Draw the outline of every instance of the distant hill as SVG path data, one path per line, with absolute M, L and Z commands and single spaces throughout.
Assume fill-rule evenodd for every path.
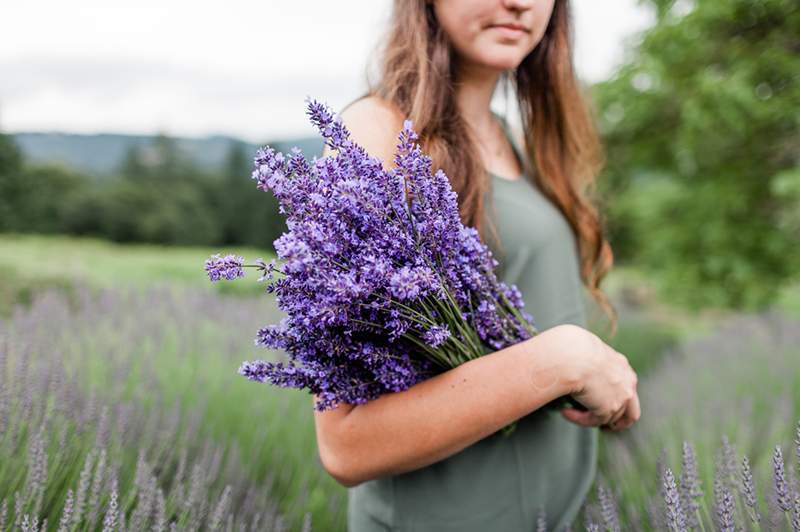
M 109 175 L 115 172 L 130 146 L 145 148 L 151 144 L 156 135 L 92 134 L 79 134 L 52 132 L 22 132 L 11 134 L 24 154 L 26 160 L 36 163 L 60 163 L 71 168 L 93 175 Z M 232 137 L 216 135 L 202 138 L 172 137 L 183 155 L 192 160 L 199 166 L 215 170 L 222 165 L 231 143 L 242 142 L 248 153 L 254 154 L 259 147 L 267 144 L 283 152 L 288 152 L 293 145 L 301 148 L 308 159 L 322 154 L 323 142 L 321 138 L 309 137 L 266 142 L 262 144 L 254 144 Z

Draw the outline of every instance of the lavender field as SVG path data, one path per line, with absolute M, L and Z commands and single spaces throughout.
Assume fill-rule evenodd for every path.
M 597 494 L 585 509 L 585 522 L 596 523 L 606 529 L 643 530 L 800 530 L 800 325 L 800 320 L 776 313 L 728 318 L 715 332 L 687 342 L 663 354 L 659 367 L 640 381 L 638 388 L 642 402 L 642 417 L 632 430 L 603 436 Z
M 39 294 L 28 308 L 20 306 L 0 327 L 0 529 L 49 530 L 225 530 L 336 529 L 343 521 L 343 490 L 326 477 L 316 458 L 310 398 L 246 382 L 235 371 L 241 361 L 253 355 L 252 331 L 274 311 L 267 298 L 249 299 L 222 297 L 208 291 L 156 288 L 139 290 L 77 290 L 70 299 L 58 291 Z
M 66 289 L 54 285 L 39 288 L 0 317 L 0 530 L 344 530 L 347 493 L 323 471 L 316 453 L 310 396 L 249 382 L 235 373 L 242 361 L 270 354 L 252 344 L 257 328 L 280 318 L 273 300 L 266 296 L 246 297 L 209 290 L 198 259 L 197 282 L 146 283 L 105 283 L 88 275 Z M 723 317 L 694 326 L 694 334 L 664 332 L 640 310 L 625 312 L 616 348 L 630 357 L 641 376 L 642 419 L 630 431 L 602 434 L 599 481 L 573 530 L 800 530 L 800 433 L 800 320 L 786 312 Z

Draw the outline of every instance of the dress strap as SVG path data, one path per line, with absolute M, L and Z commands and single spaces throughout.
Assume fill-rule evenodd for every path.
M 523 174 L 527 174 L 528 168 L 525 163 L 526 159 L 522 154 L 522 151 L 519 146 L 514 135 L 512 134 L 510 126 L 505 117 L 493 111 L 492 111 L 499 120 L 516 156 Z

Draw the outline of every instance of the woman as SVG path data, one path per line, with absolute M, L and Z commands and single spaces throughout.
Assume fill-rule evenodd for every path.
M 325 469 L 349 490 L 348 513 L 349 531 L 519 531 L 536 529 L 537 518 L 545 517 L 548 530 L 562 530 L 574 520 L 595 477 L 598 427 L 621 431 L 640 417 L 636 375 L 624 357 L 587 330 L 581 282 L 614 320 L 613 311 L 598 285 L 613 261 L 610 248 L 602 236 L 598 215 L 584 193 L 598 169 L 597 140 L 571 67 L 567 0 L 396 0 L 379 83 L 340 114 L 354 141 L 392 168 L 397 135 L 406 116 L 411 119 L 423 148 L 448 175 L 457 193 L 464 223 L 477 228 L 500 262 L 498 277 L 519 287 L 541 334 L 448 371 L 399 393 L 387 394 L 364 405 L 344 405 L 315 415 L 319 454 Z M 523 148 L 513 146 L 506 123 L 490 111 L 491 97 L 499 80 L 509 75 L 515 85 L 526 135 Z M 547 403 L 568 394 L 587 409 L 543 410 Z M 517 429 L 507 437 L 497 430 L 518 419 Z

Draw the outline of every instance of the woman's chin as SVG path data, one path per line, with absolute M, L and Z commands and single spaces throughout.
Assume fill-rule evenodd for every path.
M 523 60 L 525 56 L 517 51 L 512 52 L 506 51 L 503 53 L 492 54 L 491 56 L 485 56 L 481 58 L 481 62 L 485 68 L 501 71 L 517 68 Z

